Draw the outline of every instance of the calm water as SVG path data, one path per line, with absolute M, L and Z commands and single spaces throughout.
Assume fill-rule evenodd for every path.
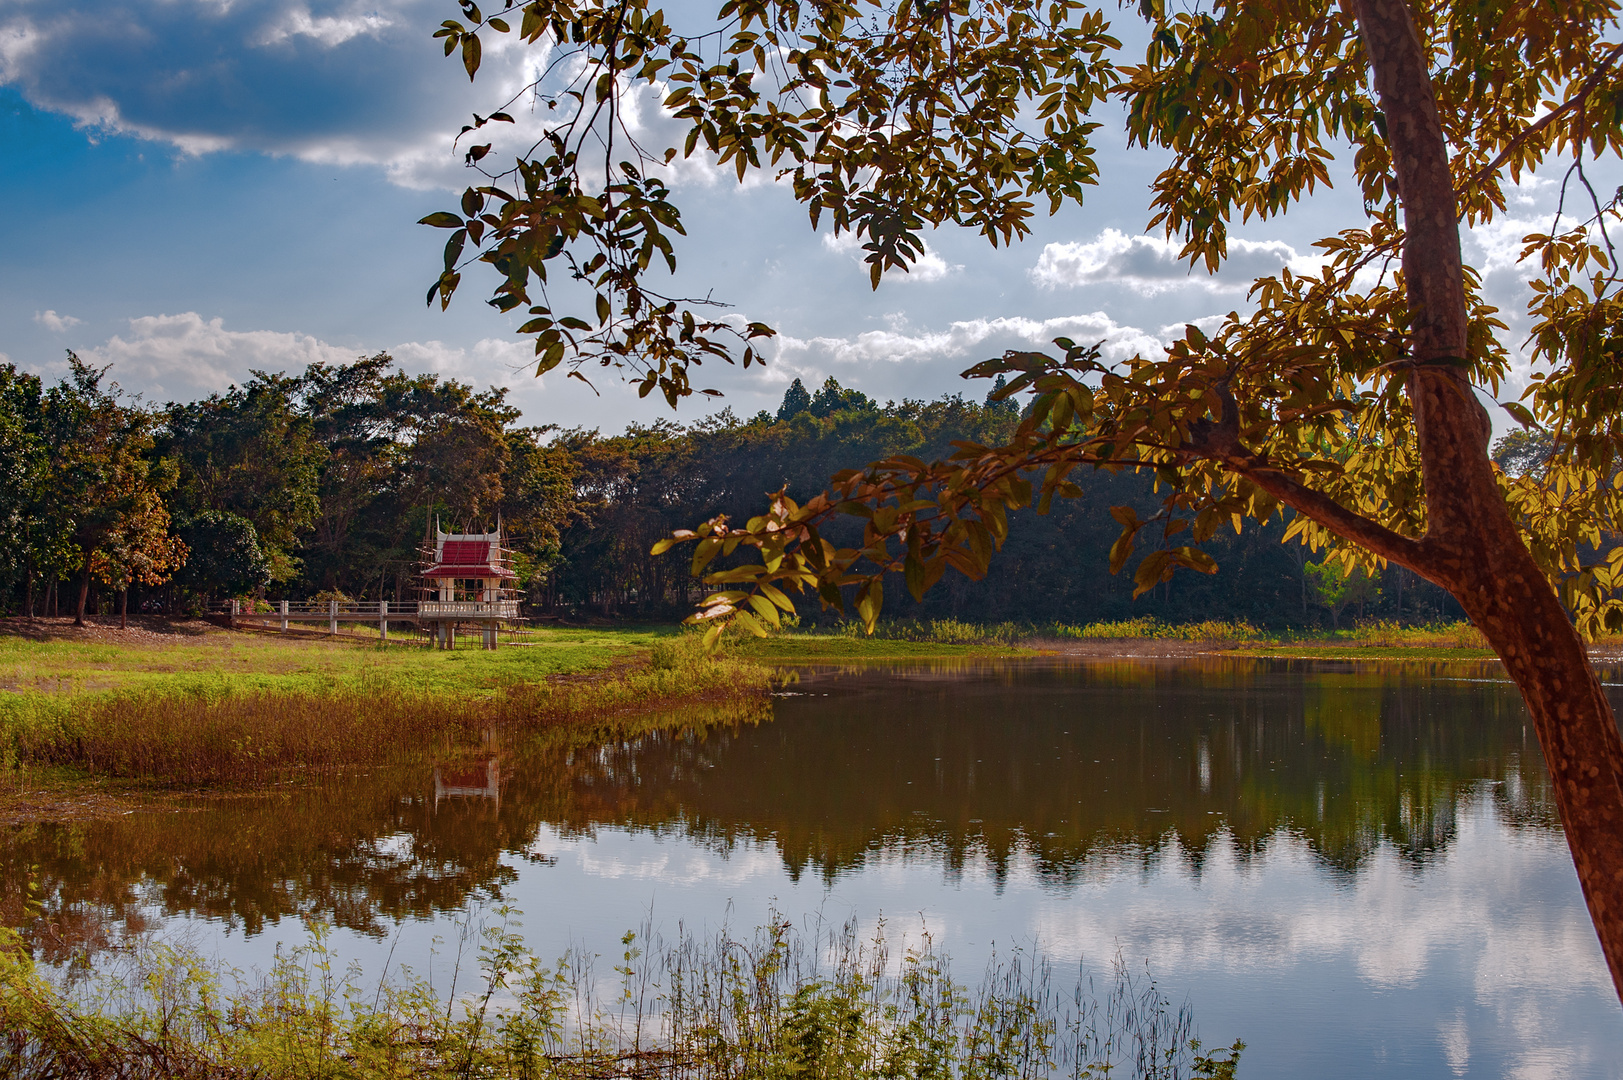
M 403 960 L 425 971 L 434 937 L 451 938 L 468 909 L 505 901 L 523 910 L 530 945 L 545 956 L 582 943 L 608 955 L 628 927 L 752 927 L 773 908 L 799 921 L 854 919 L 897 936 L 930 930 L 963 974 L 977 972 L 992 950 L 1037 943 L 1049 956 L 1105 970 L 1115 953 L 1150 969 L 1175 1001 L 1187 998 L 1208 1045 L 1246 1039 L 1242 1077 L 1623 1077 L 1623 1024 L 1554 814 L 1542 759 L 1514 691 L 1494 667 L 1203 660 L 1173 663 L 1044 661 L 807 671 L 764 711 L 694 733 L 605 746 L 507 746 L 415 774 L 354 777 L 311 790 L 142 811 L 113 822 L 13 830 L 2 849 L 9 913 L 32 866 L 47 910 L 29 929 L 43 958 L 63 963 L 133 929 L 181 933 L 238 968 L 266 967 L 276 943 L 304 940 L 301 917 L 336 923 L 336 950 L 373 971 Z

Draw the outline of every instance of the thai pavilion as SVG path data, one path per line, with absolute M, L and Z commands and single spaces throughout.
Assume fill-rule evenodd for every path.
M 422 598 L 418 606 L 418 624 L 429 630 L 433 641 L 441 648 L 454 648 L 457 626 L 479 628 L 484 648 L 495 649 L 500 624 L 519 620 L 519 595 L 509 553 L 504 545 L 500 520 L 491 533 L 445 533 L 436 525 L 431 547 L 426 539 L 422 549 Z

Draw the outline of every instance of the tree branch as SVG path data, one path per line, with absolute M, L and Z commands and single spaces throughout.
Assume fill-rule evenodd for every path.
M 1410 569 L 1447 589 L 1451 586 L 1436 540 L 1416 540 L 1395 532 L 1347 508 L 1321 492 L 1312 489 L 1242 444 L 1239 435 L 1239 407 L 1228 386 L 1221 381 L 1212 385 L 1222 406 L 1222 416 L 1215 421 L 1202 418 L 1190 424 L 1186 454 L 1217 462 L 1254 483 L 1286 505 L 1337 534 L 1364 547 L 1383 558 Z
M 1472 185 L 1480 184 L 1493 177 L 1510 159 L 1518 150 L 1556 121 L 1571 112 L 1582 108 L 1583 104 L 1602 79 L 1623 55 L 1623 43 L 1612 49 L 1597 65 L 1596 69 L 1561 106 L 1547 113 L 1533 124 L 1510 140 L 1502 150 L 1487 164 L 1470 176 L 1469 181 Z

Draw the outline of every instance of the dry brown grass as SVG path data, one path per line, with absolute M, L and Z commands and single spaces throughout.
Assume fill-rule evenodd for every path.
M 168 785 L 255 784 L 338 768 L 406 764 L 482 741 L 491 729 L 522 731 L 568 724 L 594 724 L 637 711 L 670 710 L 688 702 L 764 695 L 771 675 L 756 664 L 703 656 L 694 642 L 683 641 L 646 656 L 622 660 L 602 670 L 561 675 L 466 697 L 440 688 L 401 689 L 380 678 L 368 686 L 332 688 L 320 691 L 250 690 L 216 694 L 131 690 L 56 700 L 40 694 L 6 716 L 3 750 L 12 766 L 9 785 L 14 793 L 27 786 L 28 772 L 43 767 L 66 767 L 92 776 L 154 781 Z

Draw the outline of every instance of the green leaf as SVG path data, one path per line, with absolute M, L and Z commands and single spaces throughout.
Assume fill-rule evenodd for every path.
M 926 591 L 925 580 L 926 573 L 923 561 L 911 553 L 904 560 L 904 578 L 910 593 L 916 602 L 922 602 Z
M 435 212 L 421 219 L 418 224 L 428 225 L 441 228 L 461 229 L 464 225 L 463 219 L 457 215 L 447 212 Z
M 1500 406 L 1508 413 L 1525 429 L 1536 429 L 1538 425 L 1531 411 L 1518 402 L 1499 402 Z
M 747 598 L 749 604 L 759 615 L 761 619 L 775 627 L 782 627 L 777 607 L 764 597 L 757 595 L 752 595 Z

